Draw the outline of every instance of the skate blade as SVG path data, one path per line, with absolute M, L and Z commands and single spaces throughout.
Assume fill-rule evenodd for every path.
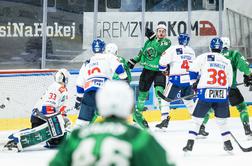
M 199 135 L 195 138 L 198 139 L 206 139 L 208 136 Z
M 226 151 L 228 155 L 234 155 L 234 154 L 233 150 L 229 151 Z
M 1 147 L 0 150 L 0 152 L 9 153 L 16 153 L 20 152 L 17 148 L 13 148 Z
M 247 139 L 248 141 L 252 141 L 252 135 L 247 135 Z
M 191 156 L 192 152 L 193 151 L 182 151 L 184 152 L 183 156 L 186 157 L 187 157 Z

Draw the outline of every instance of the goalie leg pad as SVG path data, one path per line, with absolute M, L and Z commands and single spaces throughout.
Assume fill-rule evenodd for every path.
M 47 121 L 48 122 L 41 125 L 31 129 L 28 129 L 20 131 L 9 136 L 10 141 L 14 141 L 17 146 L 18 150 L 21 151 L 25 148 L 47 141 L 53 138 L 57 138 L 63 136 L 65 132 L 64 127 L 64 121 L 62 115 L 58 114 L 55 116 L 49 117 L 46 119 Z

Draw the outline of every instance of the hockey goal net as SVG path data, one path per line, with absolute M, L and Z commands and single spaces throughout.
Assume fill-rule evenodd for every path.
M 0 70 L 0 134 L 0 142 L 4 142 L 2 141 L 7 139 L 5 137 L 5 132 L 18 130 L 28 128 L 30 127 L 30 118 L 31 112 L 34 106 L 37 101 L 43 94 L 47 88 L 54 80 L 54 75 L 57 70 L 55 69 L 48 69 L 44 70 Z M 68 86 L 69 94 L 69 101 L 70 106 L 74 104 L 75 99 L 74 94 L 75 96 L 75 82 L 78 72 L 79 71 L 70 71 L 70 77 Z M 71 112 L 70 114 L 74 115 L 75 113 Z

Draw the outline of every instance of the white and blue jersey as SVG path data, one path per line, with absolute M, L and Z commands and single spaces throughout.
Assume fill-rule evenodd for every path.
M 222 55 L 223 54 L 208 52 L 210 53 L 206 53 L 202 54 L 195 59 L 190 67 L 190 71 L 189 71 L 191 82 L 191 84 L 197 80 L 199 78 L 199 82 L 197 88 L 197 93 L 199 100 L 205 101 L 208 102 L 226 102 L 228 99 L 228 93 L 229 89 L 232 84 L 232 79 L 233 75 L 232 68 L 230 61 Z
M 120 75 L 122 79 L 125 79 L 127 76 L 124 70 L 122 65 L 119 61 L 117 57 L 111 54 L 107 54 L 97 53 L 87 61 L 84 63 L 79 72 L 79 75 L 77 79 L 77 92 L 79 97 L 80 95 L 90 91 L 95 91 L 101 87 L 104 83 L 107 80 L 111 80 L 114 74 L 115 73 L 119 75 L 120 78 Z
M 191 47 L 187 46 L 180 45 L 176 45 L 169 48 L 164 52 L 160 59 L 159 64 L 159 70 L 164 71 L 165 71 L 168 64 L 170 65 L 170 70 L 169 81 L 173 84 L 177 86 L 182 87 L 190 86 L 190 84 L 189 69 L 190 65 L 195 58 L 195 53 L 193 49 Z

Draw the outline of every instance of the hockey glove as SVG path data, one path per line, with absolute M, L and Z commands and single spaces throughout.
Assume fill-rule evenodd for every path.
M 244 85 L 247 87 L 251 85 L 252 85 L 252 75 L 246 76 L 248 75 L 243 75 L 244 79 Z
M 127 64 L 130 69 L 133 69 L 136 63 L 137 63 L 132 57 L 128 62 Z
M 145 31 L 145 35 L 149 40 L 153 40 L 154 39 L 156 35 L 155 35 L 154 31 L 146 27 Z
M 81 103 L 82 99 L 82 97 L 76 97 L 75 106 L 73 107 L 77 110 L 80 110 Z

